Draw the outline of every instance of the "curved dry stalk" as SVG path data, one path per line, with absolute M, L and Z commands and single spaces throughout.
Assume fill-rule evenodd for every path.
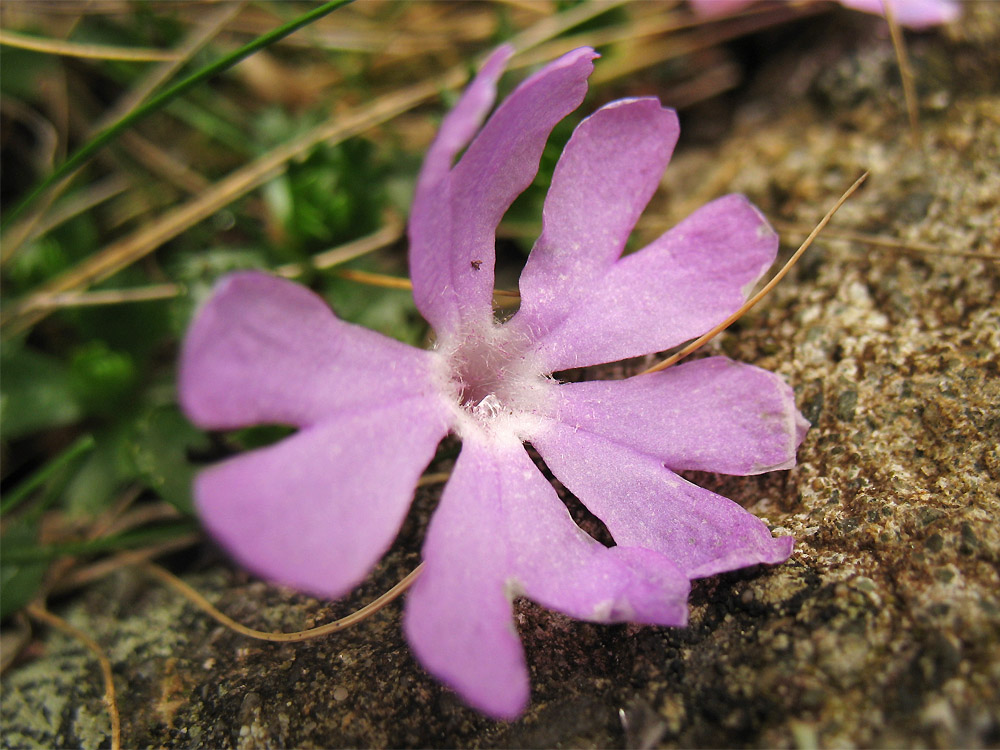
M 209 602 L 202 594 L 179 578 L 163 568 L 150 562 L 145 562 L 140 565 L 141 569 L 166 584 L 225 627 L 247 637 L 273 642 L 299 642 L 319 637 L 342 630 L 363 621 L 383 608 L 404 593 L 415 581 L 423 569 L 424 563 L 420 564 L 391 589 L 360 609 L 347 616 L 322 626 L 290 633 L 279 633 L 257 630 L 244 626 L 226 615 Z
M 728 327 L 751 309 L 781 281 L 840 208 L 869 176 L 866 170 L 838 200 L 816 226 L 806 239 L 784 265 L 764 287 L 751 297 L 735 312 L 719 324 L 675 353 L 640 373 L 640 375 L 653 373 L 665 369 L 698 349 Z
M 145 48 L 123 47 L 78 43 L 23 34 L 17 32 L 0 30 L 0 45 L 15 47 L 42 53 L 81 58 L 142 62 L 157 61 L 172 61 L 178 59 L 178 52 Z
M 83 632 L 65 620 L 47 610 L 42 602 L 33 602 L 26 607 L 26 611 L 29 616 L 45 624 L 55 628 L 83 644 L 95 655 L 99 663 L 104 683 L 105 693 L 104 698 L 111 722 L 111 750 L 121 750 L 121 725 L 120 716 L 117 705 L 113 674 L 110 661 L 99 644 Z

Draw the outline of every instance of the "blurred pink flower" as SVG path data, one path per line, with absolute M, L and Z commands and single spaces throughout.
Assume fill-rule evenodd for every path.
M 550 130 L 582 101 L 595 53 L 586 47 L 569 53 L 524 81 L 482 126 L 511 50 L 502 47 L 488 61 L 445 120 L 420 172 L 410 224 L 410 263 L 416 305 L 437 333 L 433 350 L 419 350 L 337 319 L 320 298 L 301 286 L 254 271 L 224 277 L 197 316 L 184 342 L 180 372 L 180 399 L 191 420 L 211 430 L 267 423 L 295 425 L 296 435 L 205 470 L 195 482 L 196 505 L 208 529 L 242 564 L 268 578 L 321 596 L 338 597 L 360 582 L 390 545 L 406 514 L 418 479 L 449 430 L 462 439 L 462 449 L 429 527 L 423 550 L 424 571 L 408 595 L 404 630 L 420 662 L 473 706 L 495 717 L 514 717 L 529 699 L 529 675 L 513 619 L 512 600 L 519 595 L 574 617 L 594 621 L 684 625 L 691 580 L 742 567 L 787 560 L 794 540 L 772 537 L 766 525 L 734 502 L 685 481 L 675 471 L 694 469 L 743 475 L 790 468 L 807 426 L 795 407 L 792 391 L 777 375 L 717 356 L 620 381 L 558 383 L 550 373 L 661 351 L 701 334 L 731 314 L 774 259 L 778 238 L 753 206 L 735 194 L 713 201 L 639 252 L 620 258 L 626 241 L 669 161 L 679 131 L 676 114 L 650 97 L 608 103 L 579 125 L 561 156 L 544 207 L 544 227 L 520 279 L 521 308 L 511 320 L 498 324 L 492 310 L 495 229 L 511 202 L 532 182 Z M 532 444 L 555 475 L 606 525 L 618 545 L 608 549 L 580 529 L 523 446 Z
M 894 16 L 899 24 L 916 29 L 921 29 L 952 22 L 957 19 L 961 11 L 959 3 L 954 0 L 838 0 L 844 7 L 879 15 L 885 15 L 885 3 L 889 4 Z M 728 15 L 753 4 L 756 0 L 689 0 L 696 13 L 705 17 L 714 17 Z

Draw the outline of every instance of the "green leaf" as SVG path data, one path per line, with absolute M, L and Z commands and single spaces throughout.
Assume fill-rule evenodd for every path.
M 71 383 L 79 403 L 85 406 L 88 412 L 105 415 L 112 415 L 119 411 L 122 400 L 133 388 L 137 379 L 137 370 L 134 360 L 128 353 L 111 350 L 102 340 L 92 340 L 73 351 L 70 367 Z
M 301 260 L 307 254 L 363 236 L 378 228 L 386 202 L 385 179 L 388 169 L 377 161 L 375 147 L 367 140 L 354 138 L 334 146 L 320 144 L 304 159 L 291 162 L 286 171 L 266 186 L 263 192 L 270 211 L 282 228 L 282 243 L 274 248 L 283 261 Z
M 194 450 L 208 450 L 207 438 L 184 417 L 175 406 L 153 409 L 137 421 L 129 443 L 129 455 L 139 479 L 150 489 L 184 513 L 190 515 L 194 512 L 191 491 L 193 479 L 198 470 L 189 459 L 189 451 Z
M 0 511 L 5 514 L 11 512 L 38 489 L 60 474 L 80 457 L 93 450 L 95 443 L 94 438 L 90 435 L 84 435 L 76 440 L 70 447 L 48 462 L 30 476 L 20 482 L 3 496 Z M 38 517 L 45 505 L 40 507 L 36 505 L 32 512 L 32 517 Z
M 12 343 L 5 343 L 0 358 L 0 436 L 4 440 L 13 440 L 43 429 L 69 424 L 80 418 L 82 411 L 72 387 L 69 370 L 63 362 L 49 355 Z

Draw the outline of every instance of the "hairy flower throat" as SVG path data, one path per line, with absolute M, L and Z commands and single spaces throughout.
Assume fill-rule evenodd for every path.
M 464 437 L 472 432 L 487 433 L 493 438 L 504 434 L 522 440 L 537 428 L 541 419 L 553 416 L 556 383 L 539 369 L 530 353 L 527 341 L 506 326 L 489 323 L 443 340 L 439 347 L 439 382 L 446 398 L 454 404 L 459 434 Z

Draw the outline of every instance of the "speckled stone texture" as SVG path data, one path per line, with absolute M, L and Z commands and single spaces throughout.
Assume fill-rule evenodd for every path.
M 1000 746 L 1000 452 L 1000 262 L 948 253 L 1000 253 L 1000 3 L 968 3 L 958 28 L 909 39 L 922 107 L 920 140 L 909 140 L 892 50 L 874 18 L 860 18 L 851 34 L 809 27 L 816 48 L 765 63 L 720 144 L 683 149 L 685 135 L 700 127 L 697 110 L 683 127 L 681 149 L 649 214 L 671 221 L 721 192 L 745 191 L 778 226 L 790 249 L 864 168 L 873 175 L 795 272 L 770 298 L 707 348 L 783 373 L 796 390 L 802 411 L 813 424 L 795 470 L 751 478 L 694 475 L 693 479 L 740 502 L 799 543 L 789 563 L 743 571 L 698 582 L 691 599 L 691 625 L 685 629 L 589 625 L 521 603 L 517 617 L 531 666 L 534 698 L 527 716 L 511 724 L 492 722 L 467 709 L 415 665 L 400 634 L 398 605 L 343 634 L 301 644 L 276 645 L 247 640 L 216 625 L 171 593 L 136 574 L 123 574 L 66 603 L 61 611 L 106 646 L 114 664 L 127 746 L 278 747 L 404 746 L 625 747 L 965 747 Z M 108 732 L 99 676 L 83 647 L 50 633 L 31 659 L 3 678 L 3 745 L 99 747 Z M 218 560 L 187 578 L 234 617 L 257 628 L 295 630 L 347 613 L 387 588 L 417 563 L 420 539 L 438 490 L 422 490 L 397 545 L 367 583 L 347 601 L 324 604 L 255 582 Z M 905 250 L 837 238 L 847 231 L 933 246 Z M 586 375 L 620 376 L 620 366 Z

